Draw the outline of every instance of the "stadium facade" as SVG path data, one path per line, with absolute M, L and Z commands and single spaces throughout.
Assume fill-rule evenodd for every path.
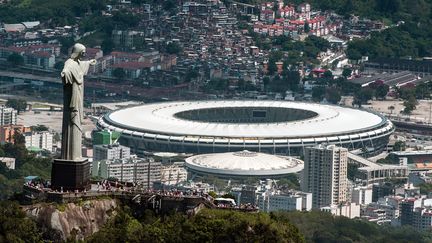
M 120 143 L 131 148 L 132 152 L 142 154 L 146 151 L 155 151 L 197 153 L 231 152 L 244 150 L 283 155 L 298 155 L 303 153 L 305 147 L 323 143 L 332 144 L 354 150 L 360 150 L 371 155 L 379 153 L 385 149 L 388 143 L 389 136 L 394 132 L 394 126 L 388 119 L 381 115 L 370 111 L 323 104 L 280 101 L 241 101 L 224 100 L 220 101 L 201 101 L 156 103 L 126 108 L 109 113 L 99 119 L 97 124 L 98 130 L 107 129 L 121 133 Z

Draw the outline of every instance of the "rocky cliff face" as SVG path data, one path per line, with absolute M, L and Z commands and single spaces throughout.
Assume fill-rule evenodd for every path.
M 101 200 L 93 200 L 76 203 L 70 203 L 62 205 L 48 204 L 38 204 L 25 207 L 24 209 L 28 216 L 35 219 L 40 226 L 48 229 L 48 231 L 55 231 L 59 232 L 61 238 L 64 240 L 70 237 L 73 237 L 77 240 L 82 240 L 87 237 L 96 232 L 100 229 L 115 212 L 115 210 L 119 205 L 118 201 L 111 199 L 105 199 Z

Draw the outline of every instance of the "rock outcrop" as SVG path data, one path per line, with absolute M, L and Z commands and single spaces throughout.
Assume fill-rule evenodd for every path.
M 115 209 L 120 205 L 115 199 L 102 199 L 100 200 L 92 200 L 75 203 L 69 203 L 60 205 L 56 204 L 37 204 L 25 207 L 24 209 L 28 216 L 32 218 L 42 227 L 52 231 L 56 231 L 60 233 L 62 240 L 64 240 L 72 237 L 76 240 L 82 240 L 87 237 L 96 232 L 106 223 L 111 216 L 115 214 Z

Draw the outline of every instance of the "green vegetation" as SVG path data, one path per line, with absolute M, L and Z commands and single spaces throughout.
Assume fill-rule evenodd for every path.
M 278 180 L 277 181 L 277 185 L 282 188 L 286 187 L 287 188 L 291 189 L 300 190 L 299 175 L 294 173 L 291 173 L 282 178 Z
M 393 147 L 393 151 L 405 151 L 406 147 L 406 143 L 403 141 L 396 141 Z
M 378 57 L 388 57 L 392 58 L 409 57 L 415 58 L 418 57 L 427 57 L 432 55 L 432 31 L 428 28 L 429 24 L 427 23 L 415 23 L 407 22 L 409 23 L 402 24 L 398 27 L 390 28 L 381 32 L 376 32 L 372 34 L 370 39 L 360 40 L 356 40 L 349 43 L 348 47 L 347 54 L 350 59 L 357 60 L 361 58 L 361 56 L 368 56 L 372 59 Z
M 18 113 L 25 110 L 27 106 L 27 102 L 25 100 L 21 99 L 8 99 L 6 103 L 6 106 L 9 107 L 16 109 Z
M 425 57 L 432 56 L 432 30 L 428 27 L 432 22 L 431 16 L 432 2 L 423 0 L 312 0 L 307 2 L 311 4 L 313 8 L 323 10 L 332 10 L 339 14 L 348 17 L 352 14 L 373 19 L 382 21 L 392 27 L 380 32 L 374 32 L 369 39 L 361 40 L 356 40 L 349 43 L 347 54 L 350 59 L 357 60 L 364 56 L 369 56 L 369 58 L 384 57 L 394 57 L 398 58 L 403 57 Z M 272 46 L 262 38 L 257 41 L 259 48 L 269 49 Z M 241 2 L 256 4 L 266 2 L 263 0 L 238 0 Z M 306 1 L 300 0 L 289 0 L 285 3 L 290 3 L 299 4 Z M 400 21 L 404 21 L 398 27 L 394 25 Z M 306 30 L 308 29 L 306 24 Z
M 271 213 L 271 218 L 275 220 L 279 223 L 289 222 L 295 225 L 305 237 L 306 242 L 318 242 L 322 243 L 339 242 L 421 242 L 430 242 L 432 239 L 430 234 L 416 231 L 410 228 L 401 227 L 381 226 L 371 223 L 359 220 L 353 220 L 343 217 L 335 217 L 327 213 L 321 212 L 301 212 L 295 211 L 293 212 L 287 212 Z
M 428 194 L 432 192 L 432 184 L 427 183 L 423 183 L 417 186 L 421 187 L 420 188 L 420 193 L 423 194 Z
M 368 222 L 340 217 L 335 217 L 330 214 L 316 211 L 310 212 L 279 212 L 267 214 L 263 213 L 256 213 L 252 214 L 221 210 L 203 210 L 195 216 L 188 218 L 179 214 L 175 214 L 163 217 L 155 217 L 152 212 L 146 211 L 142 216 L 135 218 L 125 209 L 114 218 L 99 232 L 90 237 L 89 242 L 171 242 L 306 242 L 408 242 L 428 242 L 432 240 L 430 233 L 424 232 L 417 232 L 410 228 L 400 227 L 381 226 Z
M 339 14 L 344 15 L 354 14 L 368 17 L 374 19 L 378 19 L 395 22 L 399 20 L 410 21 L 417 21 L 429 18 L 431 7 L 431 2 L 423 0 L 311 0 L 307 1 L 301 0 L 285 0 L 284 3 L 289 3 L 298 4 L 306 2 L 310 3 L 314 9 L 329 10 L 335 11 Z M 264 2 L 269 2 L 266 0 L 238 0 L 236 1 L 252 4 L 258 4 Z M 225 2 L 230 2 L 229 0 Z
M 22 55 L 15 53 L 11 54 L 10 54 L 7 59 L 8 63 L 9 63 L 13 66 L 19 66 L 24 64 L 24 59 Z
M 384 164 L 399 164 L 399 157 L 398 159 L 397 155 L 391 153 L 385 158 L 377 160 L 377 163 Z M 403 148 L 402 147 L 402 145 L 404 149 L 405 143 L 402 142 L 403 144 L 397 142 L 395 143 L 396 149 Z M 398 146 L 401 146 L 401 147 L 398 148 Z M 400 151 L 401 150 L 397 150 L 395 151 Z M 395 148 L 393 149 L 395 150 Z M 397 143 L 399 144 L 396 144 Z
M 112 76 L 113 76 L 120 80 L 121 79 L 125 78 L 126 77 L 126 73 L 123 68 L 115 68 L 112 72 Z
M 226 91 L 229 85 L 229 81 L 226 79 L 211 79 L 203 87 L 206 92 L 212 93 L 220 91 Z
M 44 131 L 48 131 L 49 129 L 48 127 L 42 124 L 43 125 L 39 124 L 35 126 L 32 126 L 30 127 L 32 131 L 39 132 Z
M 403 103 L 404 107 L 403 113 L 406 114 L 410 114 L 415 110 L 417 105 L 418 105 L 418 102 L 414 95 L 412 95 L 405 99 Z
M 166 52 L 170 54 L 179 54 L 182 50 L 179 44 L 175 42 L 173 42 L 169 43 L 166 47 Z
M 202 210 L 199 214 L 189 219 L 183 215 L 177 214 L 166 216 L 162 218 L 155 217 L 151 212 L 146 211 L 144 216 L 139 219 L 133 217 L 128 213 L 124 211 L 120 211 L 102 230 L 92 236 L 88 241 L 91 242 L 304 242 L 304 239 L 295 226 L 288 222 L 278 222 L 270 217 L 270 215 L 262 213 L 252 214 L 221 210 Z
M 354 181 L 356 178 L 356 176 L 358 172 L 358 168 L 360 168 L 360 165 L 356 164 L 348 163 L 347 166 L 347 175 L 348 179 Z
M 294 242 L 315 242 L 319 243 L 336 242 L 396 242 L 414 242 L 418 243 L 431 242 L 432 236 L 430 232 L 419 232 L 407 227 L 401 227 L 381 226 L 364 221 L 342 217 L 335 217 L 328 213 L 316 211 L 308 212 L 294 211 L 290 212 L 258 213 L 247 213 L 225 210 L 216 210 L 204 209 L 194 216 L 188 216 L 178 213 L 174 213 L 169 215 L 159 216 L 148 210 L 143 212 L 133 211 L 128 206 L 123 206 L 103 227 L 100 231 L 87 238 L 85 242 Z M 41 242 L 45 240 L 58 240 L 58 235 L 46 228 L 37 228 L 36 223 L 26 217 L 16 202 L 4 201 L 0 203 L 0 242 Z M 58 210 L 65 210 L 64 205 L 57 205 Z M 426 185 L 427 191 L 431 191 L 432 186 Z M 75 241 L 72 237 L 69 242 Z
M 35 223 L 31 219 L 27 218 L 24 212 L 20 209 L 18 204 L 14 202 L 6 201 L 0 201 L 0 242 L 42 242 L 42 236 Z
M 84 1 L 66 0 L 14 0 L 0 6 L 0 16 L 2 17 L 2 21 L 8 23 L 17 23 L 27 21 L 43 21 L 48 23 L 54 27 L 58 26 L 71 25 L 76 23 L 77 19 L 76 17 L 84 17 L 88 14 L 95 13 L 106 8 L 106 0 L 88 0 Z
M 9 143 L 0 146 L 0 157 L 9 157 L 16 158 L 15 170 L 8 169 L 3 163 L 0 163 L 0 199 L 6 199 L 19 192 L 22 191 L 25 176 L 34 175 L 38 176 L 44 179 L 50 178 L 51 168 L 51 159 L 47 158 L 38 158 L 33 154 L 28 152 L 24 145 L 25 141 L 23 136 L 19 133 L 14 139 L 17 145 Z

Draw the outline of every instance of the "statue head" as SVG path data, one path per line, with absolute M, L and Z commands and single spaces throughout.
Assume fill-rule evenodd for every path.
M 78 58 L 83 57 L 85 56 L 86 48 L 85 46 L 79 43 L 76 43 L 72 48 L 71 58 L 74 59 Z

